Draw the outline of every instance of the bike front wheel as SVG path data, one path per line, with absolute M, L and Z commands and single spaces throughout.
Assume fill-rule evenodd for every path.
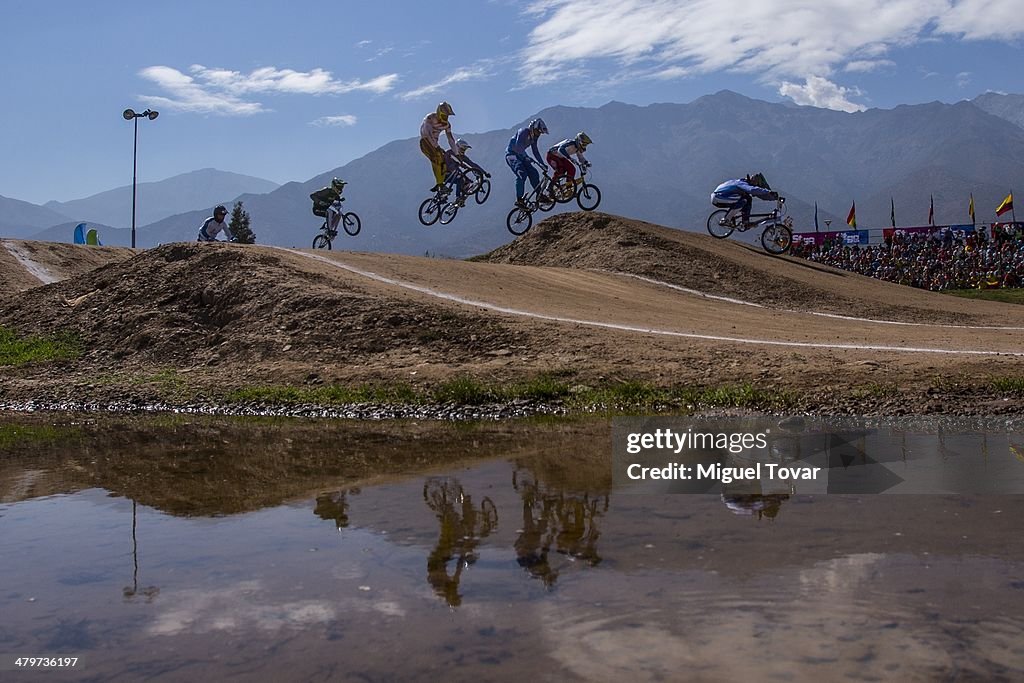
M 343 214 L 342 222 L 345 232 L 351 236 L 355 236 L 361 231 L 361 221 L 357 214 L 351 212 Z
M 780 255 L 787 252 L 790 248 L 792 243 L 792 230 L 783 224 L 775 223 L 766 227 L 762 233 L 761 240 L 763 248 L 769 253 L 775 255 Z
M 577 203 L 582 210 L 587 211 L 595 210 L 600 203 L 601 199 L 601 192 L 597 186 L 585 183 L 580 186 L 576 196 Z
M 522 235 L 528 231 L 532 225 L 532 212 L 516 206 L 508 215 L 506 222 L 507 229 L 514 235 L 518 236 Z
M 459 207 L 453 203 L 447 203 L 442 209 L 440 213 L 440 222 L 442 225 L 446 225 L 452 222 L 458 213 Z
M 478 204 L 483 204 L 489 197 L 491 190 L 491 183 L 489 179 L 483 178 L 480 183 L 480 184 L 475 193 L 475 199 Z
M 312 249 L 324 249 L 331 250 L 332 246 L 331 240 L 324 234 L 320 234 L 315 237 L 312 243 Z
M 726 209 L 720 209 L 710 214 L 707 221 L 707 229 L 710 235 L 716 238 L 723 239 L 729 237 L 734 230 L 734 227 L 724 222 L 724 220 L 728 212 Z
M 441 208 L 436 198 L 432 197 L 423 201 L 419 208 L 419 219 L 422 224 L 426 226 L 433 225 L 439 218 L 441 213 L 440 210 Z

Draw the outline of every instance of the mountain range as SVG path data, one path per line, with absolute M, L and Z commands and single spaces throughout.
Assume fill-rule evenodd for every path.
M 856 201 L 859 227 L 888 227 L 892 201 L 898 225 L 926 225 L 930 201 L 934 201 L 936 223 L 968 223 L 968 194 L 973 192 L 979 223 L 994 220 L 994 208 L 1015 183 L 1024 181 L 1024 96 L 988 93 L 968 102 L 910 105 L 852 113 L 760 101 L 725 90 L 685 104 L 631 105 L 613 101 L 599 108 L 552 107 L 539 112 L 553 134 L 543 137 L 540 150 L 583 129 L 595 140 L 586 155 L 594 163 L 592 179 L 604 192 L 600 210 L 684 229 L 704 231 L 711 190 L 722 180 L 759 171 L 785 196 L 797 230 L 814 230 L 815 202 L 822 231 L 830 219 L 833 229 L 843 227 L 851 203 Z M 415 137 L 393 141 L 356 160 L 302 182 L 291 182 L 266 192 L 250 186 L 238 196 L 252 216 L 252 226 L 260 243 L 308 247 L 321 221 L 310 213 L 309 193 L 327 184 L 333 175 L 348 180 L 346 208 L 361 215 L 363 230 L 356 238 L 341 236 L 335 246 L 362 250 L 420 254 L 426 252 L 463 256 L 488 250 L 512 239 L 503 224 L 514 198 L 514 178 L 503 161 L 506 142 L 522 121 L 507 129 L 460 136 L 470 141 L 472 158 L 491 171 L 494 188 L 485 206 L 470 203 L 449 226 L 423 227 L 415 217 L 434 180 Z M 191 239 L 214 203 L 225 203 L 225 192 L 139 228 L 139 246 Z M 68 208 L 69 202 L 36 208 Z M 112 225 L 124 226 L 124 220 L 106 222 Z

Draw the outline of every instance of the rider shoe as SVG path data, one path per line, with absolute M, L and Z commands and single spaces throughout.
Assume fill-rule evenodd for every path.
M 518 198 L 515 203 L 516 207 L 524 210 L 528 210 L 528 206 L 523 198 Z
M 465 206 L 465 198 L 463 197 L 459 197 L 454 203 L 454 205 L 461 208 Z
M 436 192 L 442 187 L 441 184 L 435 184 L 430 190 L 430 192 Z

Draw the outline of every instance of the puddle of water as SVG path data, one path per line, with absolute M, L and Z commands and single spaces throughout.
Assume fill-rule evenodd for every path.
M 1016 542 L 1024 497 L 791 495 L 725 505 L 719 495 L 624 495 L 611 487 L 608 422 L 460 425 L 172 419 L 53 421 L 21 418 L 0 426 L 0 675 L 6 680 L 16 655 L 65 654 L 81 657 L 71 676 L 89 679 L 216 680 L 234 678 L 297 680 L 522 680 L 682 680 L 836 680 L 1020 679 L 1024 674 L 1024 546 Z M 923 449 L 929 435 L 915 432 L 912 441 Z

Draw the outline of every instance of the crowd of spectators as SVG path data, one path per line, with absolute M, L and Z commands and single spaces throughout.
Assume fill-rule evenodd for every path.
M 818 244 L 807 242 L 794 245 L 791 254 L 834 267 L 901 284 L 936 291 L 953 289 L 1006 288 L 1024 287 L 1024 232 L 1021 223 L 981 227 L 972 232 L 945 230 L 918 232 L 886 231 L 884 243 L 872 245 L 845 245 L 841 235 Z

